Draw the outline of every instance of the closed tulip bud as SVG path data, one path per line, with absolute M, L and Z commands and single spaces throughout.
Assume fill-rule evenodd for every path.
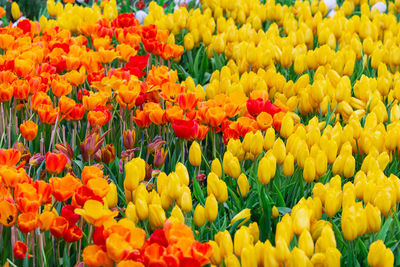
M 332 167 L 332 173 L 335 175 L 343 173 L 344 169 L 345 160 L 346 160 L 345 156 L 340 154 L 336 159 L 333 164 Z
M 134 223 L 137 224 L 139 220 L 139 218 L 138 218 L 135 205 L 131 202 L 129 202 L 125 211 L 125 216 Z
M 263 266 L 264 264 L 265 245 L 263 242 L 259 241 L 257 241 L 254 247 L 255 251 L 255 256 L 258 266 Z
M 275 206 L 273 206 L 272 209 L 272 214 L 271 218 L 273 219 L 279 217 L 279 212 L 277 207 Z
M 296 247 L 294 247 L 294 248 L 291 252 L 287 265 L 290 266 L 297 266 L 302 267 L 311 266 L 311 263 L 304 251 Z
M 152 229 L 160 228 L 163 227 L 164 223 L 166 219 L 165 212 L 161 206 L 161 205 L 154 204 L 150 204 L 149 207 L 149 222 Z
M 319 177 L 325 174 L 327 170 L 327 157 L 324 151 L 320 150 L 319 150 L 316 156 L 315 161 L 318 164 L 315 164 L 316 169 L 316 173 Z
M 341 253 L 340 252 L 337 248 L 332 247 L 328 247 L 326 250 L 325 254 L 326 260 L 326 265 L 324 266 L 332 267 L 336 266 L 340 266 Z
M 189 175 L 187 169 L 185 165 L 179 162 L 176 166 L 175 168 L 175 172 L 177 175 L 179 179 L 181 185 L 189 186 Z
M 227 201 L 228 195 L 227 187 L 226 183 L 222 180 L 219 180 L 218 185 L 218 194 L 215 195 L 219 203 L 223 203 Z
M 199 144 L 195 141 L 194 140 L 190 147 L 189 152 L 189 162 L 190 162 L 192 166 L 200 166 L 201 160 L 201 149 Z
M 136 211 L 137 215 L 140 220 L 146 220 L 149 215 L 149 210 L 147 202 L 144 198 L 140 197 L 136 199 L 135 204 Z
M 233 178 L 237 178 L 241 173 L 241 169 L 240 164 L 238 158 L 234 157 L 233 158 L 232 157 L 228 163 L 228 168 L 226 173 Z M 224 171 L 225 173 L 225 168 Z
M 195 209 L 193 219 L 196 226 L 200 227 L 204 225 L 205 223 L 206 218 L 205 217 L 205 211 L 204 207 L 200 204 L 198 204 Z
M 286 242 L 283 238 L 278 238 L 275 245 L 276 247 L 276 256 L 278 260 L 282 262 L 286 262 L 290 255 L 290 251 L 288 246 Z
M 116 186 L 112 181 L 109 185 L 109 190 L 106 196 L 105 195 L 105 199 L 108 205 L 108 208 L 113 208 L 117 205 L 118 199 L 117 188 Z
M 172 200 L 176 200 L 180 197 L 181 187 L 179 178 L 177 174 L 175 173 L 170 173 L 168 176 L 169 179 L 168 184 L 168 195 Z
M 310 217 L 308 212 L 305 208 L 301 208 L 299 209 L 298 209 L 294 216 L 293 221 L 293 232 L 298 235 L 302 233 L 305 230 L 309 231 L 310 229 Z
M 216 158 L 212 161 L 211 166 L 211 171 L 214 173 L 220 178 L 222 177 L 222 167 L 220 162 L 218 158 Z
M 275 142 L 275 131 L 271 126 L 266 132 L 265 136 L 264 137 L 264 141 L 263 145 L 265 150 L 268 150 L 272 148 Z
M 124 131 L 123 136 L 123 142 L 125 149 L 132 149 L 134 147 L 135 143 L 135 130 L 131 129 L 133 130 L 128 130 Z
M 180 206 L 175 205 L 171 212 L 171 217 L 168 219 L 171 220 L 171 219 L 178 222 L 184 223 L 184 216 L 180 208 L 178 207 Z
M 304 251 L 308 258 L 309 256 L 309 259 L 312 255 L 314 251 L 314 243 L 311 235 L 309 231 L 308 230 L 304 230 L 301 234 L 298 241 L 299 248 Z
M 247 227 L 242 226 L 242 227 L 237 230 L 234 236 L 234 251 L 236 256 L 240 258 L 241 257 L 243 248 L 247 247 L 253 244 L 253 241 L 252 236 L 251 236 Z
M 184 46 L 186 50 L 192 50 L 194 46 L 194 41 L 193 36 L 190 32 L 188 33 L 184 36 Z
M 338 190 L 332 189 L 328 189 L 325 195 L 325 213 L 330 217 L 332 217 L 340 210 L 342 202 L 342 192 Z
M 347 156 L 344 162 L 344 168 L 343 173 L 346 178 L 349 178 L 353 176 L 354 175 L 355 167 L 355 160 L 353 156 L 351 155 L 349 156 Z
M 220 249 L 221 257 L 224 258 L 225 258 L 233 253 L 233 244 L 231 236 L 227 230 L 223 231 L 225 232 L 218 232 L 215 236 L 215 240 L 218 244 Z
M 251 151 L 251 147 L 253 142 L 254 133 L 250 131 L 245 135 L 245 136 L 242 143 L 243 148 L 245 152 L 249 152 Z
M 16 2 L 12 2 L 11 7 L 11 13 L 12 17 L 15 21 L 19 19 L 20 18 L 22 14 L 20 10 L 19 6 Z
M 282 137 L 287 139 L 293 132 L 294 128 L 294 122 L 292 117 L 289 112 L 287 113 L 286 113 L 282 120 L 281 129 L 280 128 L 280 133 Z
M 259 241 L 259 228 L 257 222 L 252 222 L 254 223 L 250 223 L 249 228 L 250 234 L 252 235 L 253 239 L 253 243 L 255 243 Z
M 257 260 L 255 256 L 255 250 L 253 245 L 251 245 L 243 248 L 241 254 L 241 266 L 244 267 L 256 267 L 257 265 Z
M 285 145 L 282 140 L 281 138 L 277 138 L 273 146 L 273 153 L 275 157 L 277 162 L 280 164 L 281 164 L 284 162 L 286 155 L 286 150 Z
M 207 194 L 209 195 L 213 194 L 216 195 L 219 193 L 218 190 L 219 182 L 220 180 L 216 174 L 212 172 L 211 171 L 208 175 L 207 180 Z
M 211 263 L 215 265 L 220 265 L 222 260 L 221 254 L 218 245 L 215 241 L 211 240 L 207 243 L 211 246 L 212 250 L 212 255 L 210 259 Z
M 258 156 L 263 150 L 263 137 L 260 131 L 257 131 L 255 135 L 253 137 L 251 141 L 251 147 L 250 151 L 254 156 Z
M 250 187 L 248 180 L 245 174 L 243 172 L 239 177 L 237 181 L 238 186 L 238 190 L 241 196 L 241 197 L 245 197 L 248 194 Z
M 367 258 L 369 266 L 373 267 L 384 266 L 393 266 L 393 262 L 392 261 L 392 265 L 386 265 L 387 263 L 385 262 L 386 258 L 386 247 L 382 240 L 377 240 L 370 245 L 369 249 L 368 258 Z
M 293 175 L 294 171 L 294 156 L 289 152 L 286 156 L 284 161 L 283 163 L 282 170 L 284 175 L 288 177 Z
M 188 190 L 184 190 L 181 196 L 180 201 L 180 205 L 183 211 L 187 213 L 188 212 L 192 210 L 192 200 L 191 193 L 189 188 L 186 189 Z
M 243 221 L 236 227 L 239 227 L 246 223 L 250 218 L 251 214 L 250 210 L 251 209 L 247 208 L 241 211 L 232 218 L 230 225 L 233 225 L 235 222 L 243 219 Z
M 315 180 L 316 176 L 316 172 L 315 163 L 313 158 L 309 156 L 310 157 L 307 157 L 304 164 L 303 177 L 306 182 L 311 182 Z
M 227 267 L 240 267 L 241 265 L 238 259 L 234 254 L 231 254 L 225 258 L 225 263 Z
M 376 233 L 380 230 L 381 224 L 381 214 L 380 210 L 376 207 L 369 203 L 368 203 L 365 208 L 366 212 L 368 228 L 368 232 L 372 232 Z
M 133 161 L 129 161 L 129 162 L 125 164 L 125 173 L 124 188 L 129 191 L 133 191 L 138 187 L 139 183 L 138 169 L 136 165 L 135 165 Z
M 330 140 L 329 140 L 325 151 L 328 159 L 328 163 L 333 163 L 335 160 L 337 155 L 338 147 L 337 143 L 332 139 Z
M 225 42 L 224 38 L 222 34 L 217 34 L 219 35 L 216 35 L 212 43 L 212 47 L 213 47 L 215 52 L 219 54 L 223 53 L 225 50 Z
M 217 218 L 218 212 L 218 203 L 214 195 L 212 193 L 211 195 L 207 197 L 205 204 L 205 219 L 210 222 L 212 222 Z
M 391 205 L 391 200 L 392 196 L 391 196 L 390 192 L 383 190 L 379 190 L 376 194 L 375 198 L 373 199 L 373 203 L 381 212 L 385 217 L 387 217 L 392 204 Z
M 305 71 L 306 71 L 307 67 L 306 60 L 306 56 L 305 54 L 301 54 L 296 57 L 295 56 L 294 65 L 294 69 L 296 73 L 297 74 L 299 75 Z
M 271 169 L 273 168 L 271 161 L 268 158 L 264 157 L 260 160 L 258 167 L 258 179 L 261 184 L 268 184 L 270 180 L 274 174 L 271 173 Z
M 167 190 L 166 190 L 161 193 L 161 204 L 164 210 L 166 210 L 170 208 L 172 204 L 172 199 L 170 198 L 168 193 Z

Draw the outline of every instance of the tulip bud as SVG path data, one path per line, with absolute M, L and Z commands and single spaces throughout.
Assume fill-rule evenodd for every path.
M 201 160 L 201 149 L 199 144 L 195 141 L 194 140 L 190 147 L 189 152 L 189 162 L 190 162 L 192 166 L 200 166 Z
M 225 258 L 233 253 L 233 244 L 231 236 L 227 230 L 223 231 L 225 232 L 218 232 L 215 236 L 215 240 L 218 244 L 220 249 L 221 257 L 224 258 Z
M 278 238 L 276 242 L 276 256 L 278 260 L 282 262 L 286 262 L 290 255 L 290 252 L 288 246 L 286 242 L 283 238 Z
M 249 228 L 248 226 L 251 236 L 252 234 L 253 239 L 253 243 L 255 243 L 259 241 L 259 228 L 257 222 L 252 222 L 254 223 L 250 223 Z
M 165 162 L 167 154 L 168 154 L 168 150 L 164 151 L 164 148 L 163 148 L 156 150 L 153 163 L 155 168 L 162 168 Z
M 273 174 L 272 175 L 271 170 L 273 167 L 271 162 L 268 158 L 264 157 L 260 160 L 258 167 L 258 179 L 260 183 L 264 184 L 268 184 L 270 180 L 275 174 Z
M 275 142 L 275 131 L 271 126 L 266 132 L 264 139 L 264 141 L 263 145 L 265 150 L 268 150 L 272 148 Z
M 273 206 L 272 209 L 272 214 L 271 218 L 273 219 L 279 217 L 279 212 L 277 207 L 275 206 Z
M 109 144 L 102 148 L 101 151 L 101 161 L 106 164 L 108 164 L 114 161 L 116 155 L 116 151 L 114 146 L 113 144 Z
M 165 212 L 161 206 L 161 205 L 154 204 L 150 204 L 149 207 L 149 222 L 152 229 L 160 228 L 163 227 L 164 223 L 166 219 Z
M 125 210 L 125 216 L 134 223 L 137 224 L 139 220 L 139 218 L 138 218 L 135 206 L 132 202 L 129 202 L 126 209 Z
M 193 36 L 190 32 L 188 33 L 184 36 L 184 45 L 186 50 L 192 50 L 194 46 L 194 43 Z
M 243 221 L 236 227 L 239 227 L 246 223 L 250 218 L 251 215 L 250 210 L 251 209 L 246 208 L 241 211 L 232 218 L 230 225 L 233 225 L 235 222 L 240 220 L 243 219 Z
M 218 212 L 218 203 L 214 195 L 212 193 L 211 195 L 207 197 L 205 204 L 205 219 L 210 222 L 212 222 L 217 218 Z
M 137 167 L 134 163 L 133 161 L 129 161 L 129 162 L 125 164 L 125 173 L 124 188 L 129 191 L 133 191 L 138 187 L 139 183 L 139 179 Z
M 170 220 L 172 219 L 182 223 L 184 223 L 184 216 L 180 208 L 178 207 L 180 206 L 175 205 L 171 212 L 171 217 L 168 219 Z
M 185 185 L 188 186 L 189 184 L 189 175 L 186 166 L 179 162 L 176 166 L 175 169 L 176 174 L 178 175 L 179 179 L 181 185 Z
M 342 193 L 341 191 L 329 188 L 326 193 L 325 196 L 325 212 L 329 217 L 333 217 L 339 210 L 341 208 L 342 200 Z
M 238 259 L 234 254 L 231 254 L 225 258 L 225 263 L 227 267 L 240 267 L 241 265 Z
M 133 130 L 128 130 L 124 131 L 123 136 L 123 142 L 125 149 L 132 149 L 134 147 L 135 143 L 135 130 L 131 129 Z
M 251 141 L 251 145 L 250 152 L 255 156 L 257 156 L 262 152 L 263 148 L 263 137 L 260 131 L 257 131 L 255 135 L 253 137 Z
M 301 234 L 299 238 L 298 245 L 299 243 L 299 248 L 304 251 L 308 258 L 309 256 L 309 259 L 312 255 L 314 251 L 314 245 L 313 240 L 309 231 L 308 230 L 304 230 Z
M 242 267 L 253 267 L 257 266 L 257 260 L 255 256 L 255 250 L 253 245 L 250 245 L 243 248 L 241 254 L 241 261 Z
M 368 258 L 367 258 L 369 266 L 373 267 L 382 266 L 393 266 L 394 260 L 392 260 L 393 256 L 393 254 L 390 249 L 386 249 L 386 247 L 382 240 L 377 240 L 370 245 L 369 249 Z M 389 262 L 385 261 L 387 260 L 391 261 Z
M 293 175 L 294 171 L 294 159 L 293 155 L 289 152 L 286 156 L 282 166 L 283 174 L 288 177 Z
M 245 197 L 248 193 L 250 188 L 248 180 L 245 174 L 243 172 L 238 178 L 237 182 L 238 186 L 238 190 L 241 196 L 241 197 Z
M 310 157 L 307 157 L 304 164 L 303 177 L 306 182 L 311 182 L 315 180 L 316 176 L 316 172 L 314 159 L 313 158 L 309 156 Z
M 319 150 L 316 156 L 315 161 L 316 164 L 315 165 L 317 177 L 318 175 L 319 177 L 325 174 L 327 170 L 327 157 L 324 151 L 320 150 Z
M 167 193 L 168 191 L 168 195 L 172 200 L 176 200 L 178 199 L 180 195 L 181 187 L 178 175 L 175 173 L 173 172 L 168 175 L 169 182 L 168 180 L 168 187 Z
M 211 246 L 212 250 L 212 255 L 210 259 L 211 263 L 215 265 L 220 265 L 222 260 L 220 250 L 217 243 L 215 241 L 211 240 L 207 243 Z
M 140 197 L 136 199 L 135 204 L 136 211 L 137 215 L 140 220 L 145 220 L 149 215 L 149 211 L 147 201 L 142 197 Z
M 293 229 L 294 233 L 298 235 L 302 233 L 305 230 L 309 231 L 310 229 L 310 217 L 308 212 L 305 208 L 301 208 L 297 210 L 298 211 L 294 214 L 293 223 Z
M 205 223 L 205 211 L 204 207 L 200 204 L 198 204 L 195 209 L 193 219 L 196 225 L 196 226 L 200 227 L 204 225 Z
M 108 207 L 109 209 L 113 208 L 117 205 L 118 199 L 117 188 L 116 186 L 112 181 L 109 185 L 109 190 L 106 196 L 105 197 L 106 203 L 107 201 Z
M 347 156 L 344 162 L 344 164 L 343 173 L 346 178 L 349 178 L 353 176 L 354 175 L 355 167 L 355 160 L 353 156 L 352 155 L 348 155 L 350 156 Z
M 293 132 L 294 128 L 294 122 L 292 117 L 289 112 L 285 114 L 282 120 L 281 126 L 280 133 L 282 137 L 287 139 Z
M 188 212 L 192 210 L 192 199 L 190 190 L 187 186 L 183 191 L 183 192 L 180 199 L 180 205 L 183 211 L 187 213 Z
M 12 2 L 11 7 L 11 11 L 12 17 L 15 21 L 19 19 L 20 18 L 22 14 L 20 10 L 19 5 L 18 6 L 17 2 Z
M 253 242 L 253 239 L 249 232 L 248 228 L 243 226 L 237 230 L 234 236 L 234 251 L 236 256 L 240 258 L 242 254 L 243 248 L 250 246 Z
M 211 166 L 211 171 L 214 173 L 220 178 L 222 177 L 222 167 L 220 162 L 218 158 L 216 158 L 212 161 Z

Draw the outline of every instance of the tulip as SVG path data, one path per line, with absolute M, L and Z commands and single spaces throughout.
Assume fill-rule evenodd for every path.
M 56 153 L 47 152 L 45 162 L 46 160 L 46 170 L 51 174 L 57 174 L 61 173 L 64 168 L 66 164 L 68 159 L 67 158 L 63 153 L 55 154 Z
M 67 230 L 64 235 L 63 238 L 66 242 L 71 243 L 75 242 L 81 239 L 83 235 L 82 229 L 77 226 L 78 225 L 74 225 L 68 229 Z
M 35 139 L 36 136 L 38 131 L 38 126 L 32 121 L 28 120 L 21 124 L 20 125 L 20 130 L 22 137 L 29 141 Z
M 275 206 L 273 206 L 272 209 L 272 213 L 271 218 L 274 218 L 272 219 L 279 217 L 279 211 L 277 207 Z
M 214 173 L 220 178 L 222 177 L 222 167 L 220 162 L 218 158 L 216 158 L 212 161 L 211 166 L 211 171 Z
M 171 217 L 167 220 L 176 220 L 178 222 L 184 223 L 185 219 L 184 220 L 184 216 L 181 209 L 180 210 L 179 206 L 175 205 L 171 212 Z
M 126 218 L 127 218 L 134 223 L 137 224 L 139 220 L 137 214 L 135 206 L 132 202 L 129 202 L 125 210 L 125 214 Z
M 205 204 L 205 210 L 204 215 L 205 213 L 205 219 L 210 222 L 212 222 L 217 218 L 218 212 L 218 203 L 214 195 L 212 193 L 211 195 L 207 197 Z
M 313 182 L 316 176 L 316 172 L 315 163 L 313 158 L 309 156 L 310 157 L 307 157 L 304 164 L 303 177 L 306 182 Z
M 253 241 L 253 239 L 249 232 L 247 228 L 242 226 L 242 227 L 237 230 L 234 237 L 234 251 L 236 256 L 240 258 L 242 254 L 244 248 L 249 246 L 252 245 Z
M 263 148 L 263 137 L 260 131 L 257 131 L 255 135 L 253 137 L 251 141 L 251 145 L 250 152 L 255 156 L 257 156 L 262 152 Z
M 204 207 L 200 204 L 198 204 L 195 209 L 193 219 L 196 226 L 200 227 L 204 225 L 205 223 L 206 218 L 205 217 L 205 211 Z
M 152 229 L 163 227 L 164 223 L 166 219 L 164 210 L 162 209 L 161 205 L 154 204 L 150 204 L 149 207 L 149 222 Z
M 215 241 L 217 242 L 220 249 L 221 257 L 226 259 L 227 257 L 233 253 L 233 244 L 231 236 L 227 230 L 223 231 L 225 232 L 218 232 L 215 236 Z
M 294 172 L 294 159 L 293 155 L 289 152 L 286 156 L 283 163 L 282 170 L 284 175 L 288 177 L 292 176 Z
M 217 175 L 212 172 L 210 172 L 207 178 L 207 193 L 208 195 L 212 194 L 217 195 L 219 194 L 219 183 L 220 181 Z
M 310 229 L 310 219 L 308 211 L 304 208 L 299 208 L 294 215 L 293 222 L 293 231 L 294 233 L 299 235 L 300 234 L 305 230 L 309 231 Z
M 309 259 L 312 255 L 314 251 L 314 245 L 313 240 L 309 231 L 305 230 L 301 233 L 298 243 L 299 244 L 299 248 L 304 251 L 308 258 L 309 256 Z
M 342 192 L 337 190 L 332 189 L 328 189 L 325 196 L 325 210 L 326 214 L 330 217 L 332 217 L 338 212 L 341 207 L 342 201 Z
M 241 266 L 239 261 L 237 257 L 233 254 L 230 254 L 230 255 L 226 257 L 225 262 L 226 266 L 229 267 L 239 267 Z
M 33 212 L 29 212 L 25 213 L 21 213 L 18 217 L 18 221 L 17 219 L 18 226 L 21 232 L 26 234 L 32 231 L 36 227 L 38 219 L 37 216 L 37 214 Z
M 218 265 L 220 264 L 222 259 L 221 258 L 220 250 L 217 243 L 214 241 L 211 240 L 207 243 L 211 245 L 212 249 L 212 255 L 211 260 L 210 258 L 212 264 Z
M 17 219 L 18 212 L 15 204 L 13 204 L 6 200 L 1 200 L 0 203 L 0 223 L 5 226 L 8 227 L 14 225 Z
M 189 152 L 189 162 L 190 162 L 192 166 L 200 166 L 201 160 L 201 149 L 199 144 L 195 141 L 194 140 L 190 147 Z
M 107 203 L 107 204 L 110 209 L 115 207 L 117 205 L 118 201 L 118 197 L 117 188 L 116 186 L 112 181 L 109 185 L 109 190 L 106 196 L 105 195 L 105 199 Z
M 295 246 L 291 253 L 288 262 L 288 266 L 310 266 L 311 264 L 311 263 L 304 251 L 296 247 Z
M 49 230 L 53 220 L 56 216 L 54 213 L 55 212 L 48 211 L 44 211 L 39 215 L 38 222 L 38 227 L 39 227 L 41 231 L 47 231 Z
M 239 227 L 246 223 L 250 218 L 251 214 L 250 213 L 250 209 L 246 208 L 247 209 L 244 209 L 235 215 L 232 219 L 230 225 L 232 225 L 236 222 L 240 220 L 242 220 L 242 222 L 236 227 Z
M 56 238 L 59 238 L 63 236 L 66 232 L 68 228 L 69 224 L 66 218 L 60 216 L 53 219 L 51 224 L 50 227 L 50 231 L 52 235 Z
M 189 175 L 186 166 L 179 162 L 179 164 L 178 162 L 175 168 L 175 171 L 179 179 L 181 185 L 189 186 Z
M 186 50 L 192 50 L 194 46 L 194 43 L 193 36 L 190 32 L 188 33 L 184 36 L 184 46 Z
M 13 253 L 16 258 L 18 259 L 22 259 L 26 258 L 26 255 L 29 258 L 33 256 L 29 254 L 27 255 L 28 248 L 26 244 L 20 241 L 17 241 L 14 245 L 13 249 Z M 13 3 L 15 3 L 14 1 Z
M 101 202 L 94 200 L 87 200 L 84 205 L 82 209 L 75 209 L 75 213 L 80 215 L 89 223 L 95 226 L 96 227 L 100 226 L 105 222 L 117 216 L 118 212 L 119 211 L 111 211 L 107 209 L 106 210 L 104 206 Z
M 188 212 L 192 210 L 192 198 L 190 190 L 187 186 L 183 191 L 183 192 L 180 198 L 180 205 L 183 211 L 187 213 Z
M 106 252 L 99 246 L 97 245 L 87 245 L 89 246 L 85 247 L 82 253 L 82 260 L 86 265 L 91 266 L 104 266 L 108 264 L 112 264 L 112 263 Z
M 131 129 L 133 130 L 125 130 L 123 134 L 123 142 L 125 149 L 132 149 L 134 147 L 135 143 L 135 130 Z
M 243 173 L 238 177 L 237 182 L 238 186 L 238 190 L 241 196 L 244 197 L 248 194 L 250 187 L 248 180 L 245 174 Z
M 12 17 L 14 20 L 15 21 L 19 19 L 22 15 L 21 10 L 20 12 L 19 4 L 18 6 L 17 2 L 12 2 L 11 7 L 11 13 Z
M 269 158 L 263 157 L 260 161 L 258 167 L 258 179 L 260 183 L 264 184 L 268 184 L 270 180 L 275 174 L 276 173 L 271 173 L 271 169 L 273 169 L 272 163 Z
M 133 161 L 129 161 L 129 162 L 125 164 L 125 174 L 126 172 L 124 183 L 124 187 L 126 190 L 133 191 L 138 187 L 139 183 L 138 167 L 135 165 Z
M 392 251 L 388 248 L 386 248 L 386 247 L 382 240 L 378 240 L 374 242 L 370 245 L 367 261 L 368 259 L 368 264 L 373 267 L 378 266 L 393 266 L 394 261 L 394 257 Z
M 243 267 L 256 267 L 257 265 L 257 260 L 255 256 L 254 258 L 255 252 L 254 246 L 250 245 L 243 248 L 241 254 L 241 263 Z
M 149 215 L 149 208 L 146 199 L 143 198 L 145 197 L 138 197 L 135 202 L 135 204 L 137 216 L 140 220 L 145 220 Z M 153 207 L 154 210 L 157 211 L 157 209 Z M 154 205 L 153 203 L 152 205 Z
M 167 192 L 169 197 L 173 200 L 177 200 L 180 196 L 181 187 L 179 178 L 177 174 L 175 173 L 170 173 L 168 176 L 169 182 L 168 180 Z

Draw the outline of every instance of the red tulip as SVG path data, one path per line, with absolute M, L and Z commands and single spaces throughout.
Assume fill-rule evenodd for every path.
M 193 120 L 175 120 L 172 125 L 172 127 L 177 137 L 180 138 L 189 140 L 194 138 L 197 136 L 198 130 L 198 123 Z

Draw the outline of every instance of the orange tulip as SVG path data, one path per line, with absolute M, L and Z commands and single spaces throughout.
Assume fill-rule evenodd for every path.
M 101 197 L 99 198 L 104 198 L 107 194 L 110 188 L 109 187 L 107 180 L 103 178 L 93 178 L 95 179 L 90 179 L 87 184 L 88 187 L 93 191 L 95 195 Z
M 67 230 L 64 235 L 63 238 L 66 242 L 72 243 L 77 241 L 81 239 L 83 235 L 82 229 L 80 228 L 76 225 L 75 225 L 67 229 Z
M 112 266 L 112 262 L 105 251 L 103 251 L 101 247 L 97 245 L 90 245 L 86 247 L 85 247 L 83 251 L 82 256 L 83 262 L 87 265 L 91 267 L 110 266 Z
M 147 114 L 143 111 L 139 110 L 136 110 L 136 117 L 133 117 L 134 120 L 137 125 L 141 128 L 146 128 L 150 126 L 151 122 L 149 118 L 148 114 Z
M 257 116 L 256 120 L 258 125 L 260 129 L 264 131 L 270 127 L 271 127 L 273 120 L 272 116 L 268 113 L 266 112 L 262 112 Z
M 12 167 L 16 165 L 19 161 L 21 157 L 21 153 L 17 150 L 10 148 L 12 149 L 0 149 L 0 166 L 2 165 L 6 165 Z
M 70 94 L 72 90 L 72 87 L 67 81 L 60 79 L 61 80 L 53 79 L 51 85 L 53 94 L 57 97 L 59 97 Z
M 30 120 L 28 120 L 21 124 L 20 125 L 20 130 L 22 137 L 29 141 L 35 139 L 36 136 L 38 131 L 38 125 L 32 121 Z
M 74 100 L 68 97 L 64 96 L 63 95 L 60 99 L 58 105 L 59 103 L 60 112 L 65 115 L 69 114 L 74 109 L 76 104 Z
M 14 245 L 13 249 L 13 253 L 16 258 L 19 259 L 23 259 L 27 256 L 29 258 L 33 256 L 29 254 L 27 255 L 28 250 L 28 248 L 26 244 L 20 241 L 17 241 Z
M 27 81 L 25 80 L 17 80 L 12 83 L 13 90 L 13 94 L 16 99 L 26 100 L 28 97 L 30 89 L 30 87 Z
M 111 259 L 115 261 L 116 262 L 118 262 L 124 259 L 128 256 L 129 252 L 133 250 L 132 246 L 126 241 L 123 237 L 116 233 L 112 233 L 107 239 L 106 242 L 107 252 Z
M 45 160 L 46 162 L 46 170 L 51 174 L 58 174 L 62 172 L 68 160 L 66 156 L 62 153 L 57 154 L 55 153 L 48 152 L 47 151 Z
M 14 196 L 16 200 L 19 211 L 23 213 L 26 212 L 37 212 L 41 203 L 41 199 L 33 185 L 30 183 L 24 182 L 26 183 L 18 183 L 15 188 L 14 195 Z
M 226 115 L 225 111 L 222 108 L 218 107 L 213 107 L 208 109 L 206 114 L 208 122 L 209 125 L 214 128 L 217 127 L 219 127 L 224 119 L 225 119 Z
M 157 125 L 162 125 L 166 123 L 167 122 L 166 113 L 164 109 L 159 108 L 154 110 L 149 113 L 149 118 L 151 121 L 152 122 Z
M 27 182 L 28 181 L 28 177 L 25 170 L 21 168 L 19 169 L 12 168 L 7 166 L 4 166 L 0 168 L 0 177 L 2 181 L 2 182 L 6 187 L 10 187 L 12 188 L 16 187 L 18 183 L 21 183 L 25 181 Z
M 139 262 L 131 260 L 124 260 L 120 262 L 117 265 L 117 267 L 146 267 L 140 262 Z
M 49 124 L 55 124 L 56 121 L 58 116 L 59 116 L 59 110 L 58 108 L 54 109 L 51 105 L 40 105 L 37 110 L 38 112 L 39 118 L 42 123 Z
M 85 79 L 86 79 L 86 75 L 84 67 L 82 67 L 79 72 L 77 70 L 73 70 L 65 74 L 65 77 L 68 82 L 73 86 L 78 86 L 84 83 Z
M 91 126 L 93 127 L 97 125 L 97 126 L 101 127 L 108 122 L 108 120 L 107 116 L 104 112 L 100 111 L 93 111 L 93 110 L 88 112 L 87 118 Z
M 53 219 L 51 224 L 50 227 L 50 231 L 52 235 L 56 238 L 59 238 L 63 236 L 66 232 L 68 228 L 69 224 L 66 218 L 60 216 Z
M 0 102 L 6 102 L 10 101 L 13 95 L 13 90 L 11 86 L 6 84 L 0 84 Z
M 33 185 L 37 192 L 40 198 L 41 203 L 44 204 L 49 204 L 51 201 L 51 189 L 50 185 L 46 182 L 42 180 L 37 180 L 33 182 Z
M 38 222 L 38 227 L 39 227 L 41 231 L 47 231 L 49 230 L 53 220 L 56 216 L 54 212 L 48 211 L 44 211 L 39 215 Z
M 3 7 L 0 7 L 0 18 L 4 16 L 6 13 L 6 12 Z
M 126 85 L 121 86 L 117 93 L 117 95 L 116 99 L 118 103 L 122 108 L 127 109 L 125 108 L 130 109 L 135 106 L 136 100 L 140 93 L 140 82 L 138 81 L 134 81 L 136 82 L 131 82 L 131 86 L 124 86 Z
M 1 200 L 0 203 L 0 223 L 5 226 L 8 227 L 9 227 L 15 224 L 17 218 L 18 212 L 16 207 L 15 204 L 13 204 L 5 200 Z
M 18 223 L 19 230 L 25 234 L 29 233 L 30 232 L 35 229 L 38 220 L 37 215 L 37 213 L 33 212 L 29 212 L 25 213 L 21 213 L 18 217 L 17 223 Z
M 176 120 L 180 120 L 184 118 L 184 113 L 182 109 L 180 107 L 176 106 L 168 106 L 166 109 L 166 117 L 169 122 L 173 122 Z
M 74 193 L 77 188 L 81 185 L 81 182 L 76 178 L 69 174 L 68 174 L 62 178 L 56 177 L 50 178 L 49 181 L 50 187 L 51 185 L 52 193 L 53 197 L 58 201 L 65 201 L 71 197 Z
M 44 92 L 39 91 L 32 96 L 31 101 L 31 108 L 36 111 L 38 111 L 42 106 L 43 104 L 44 106 L 48 105 L 52 107 L 53 105 L 53 103 L 49 95 L 48 95 Z
M 192 110 L 196 107 L 198 100 L 197 96 L 193 93 L 183 93 L 178 96 L 178 101 L 179 105 L 183 110 L 188 111 Z
M 103 176 L 103 171 L 99 168 L 96 166 L 85 166 L 82 171 L 81 176 L 82 181 L 84 185 L 88 184 L 89 180 L 96 178 L 102 178 Z

